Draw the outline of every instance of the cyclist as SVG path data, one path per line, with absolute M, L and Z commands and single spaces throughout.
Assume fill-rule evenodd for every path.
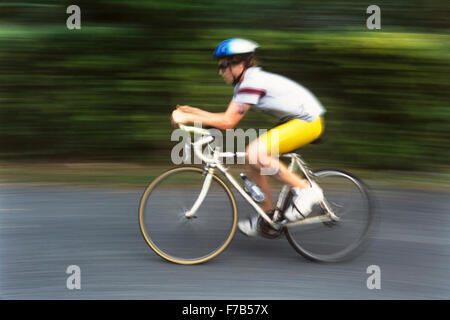
M 226 83 L 234 85 L 234 95 L 225 112 L 219 113 L 213 113 L 189 106 L 179 106 L 173 111 L 171 120 L 173 125 L 200 122 L 204 125 L 224 130 L 234 128 L 250 109 L 268 114 L 278 119 L 281 124 L 263 134 L 249 144 L 246 149 L 246 169 L 251 180 L 260 186 L 265 195 L 265 199 L 260 206 L 269 214 L 273 213 L 273 208 L 267 175 L 261 174 L 263 168 L 268 172 L 272 172 L 276 178 L 291 186 L 294 195 L 293 204 L 284 214 L 288 220 L 293 221 L 306 217 L 311 211 L 313 206 L 323 199 L 322 190 L 315 183 L 311 184 L 306 180 L 291 171 L 277 158 L 278 154 L 286 153 L 303 146 L 315 140 L 322 134 L 324 109 L 314 95 L 301 85 L 283 76 L 267 72 L 258 67 L 255 57 L 255 49 L 259 46 L 252 41 L 236 38 L 231 38 L 220 43 L 214 50 L 213 57 L 218 60 L 219 68 L 219 73 L 224 79 Z M 245 234 L 249 236 L 255 236 L 259 234 L 257 223 L 257 217 L 241 220 L 237 226 Z

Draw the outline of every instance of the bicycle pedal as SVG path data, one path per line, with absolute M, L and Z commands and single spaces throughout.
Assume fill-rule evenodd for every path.
M 268 223 L 260 217 L 258 220 L 258 226 L 261 236 L 262 236 L 269 239 L 274 239 L 280 237 L 282 233 L 283 228 L 277 224 L 276 225 L 272 225 Z

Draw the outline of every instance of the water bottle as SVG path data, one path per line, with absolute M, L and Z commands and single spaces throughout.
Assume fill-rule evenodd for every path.
M 239 174 L 244 181 L 244 190 L 251 195 L 251 196 L 255 201 L 259 203 L 263 201 L 264 201 L 265 197 L 264 194 L 258 185 L 253 182 L 247 178 L 247 176 L 243 173 Z

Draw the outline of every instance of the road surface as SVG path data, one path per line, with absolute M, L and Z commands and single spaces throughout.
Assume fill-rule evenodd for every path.
M 247 238 L 238 232 L 226 251 L 206 264 L 191 266 L 176 265 L 162 260 L 145 243 L 140 233 L 138 223 L 138 206 L 142 190 L 120 190 L 101 188 L 1 185 L 0 190 L 0 299 L 220 299 L 274 299 L 278 300 L 305 299 L 450 299 L 450 193 L 395 189 L 374 191 L 377 201 L 378 224 L 375 232 L 370 235 L 371 246 L 354 260 L 335 264 L 320 264 L 307 261 L 295 252 L 284 238 L 276 240 Z M 65 273 L 70 265 L 79 266 L 81 289 L 68 290 L 66 283 L 71 274 Z M 366 270 L 374 264 L 380 268 L 380 289 L 368 290 L 367 279 L 372 275 Z M 252 210 L 241 198 L 237 197 L 241 215 L 246 215 Z

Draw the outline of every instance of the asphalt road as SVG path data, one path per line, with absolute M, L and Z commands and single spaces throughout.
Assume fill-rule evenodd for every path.
M 448 192 L 438 192 L 395 190 L 376 190 L 378 225 L 370 237 L 371 243 L 367 250 L 352 261 L 332 264 L 325 264 L 309 262 L 296 253 L 284 238 L 276 240 L 247 238 L 238 232 L 226 251 L 206 264 L 191 266 L 176 265 L 162 260 L 145 243 L 139 231 L 137 211 L 142 190 L 114 190 L 110 189 L 42 186 L 37 187 L 0 186 L 0 299 L 243 299 L 274 299 L 279 300 L 302 299 L 450 299 L 450 198 Z M 70 290 L 65 286 L 69 276 L 66 272 L 69 265 L 78 265 L 81 272 L 81 290 Z M 367 268 L 372 265 L 379 266 L 381 288 L 369 290 L 367 286 Z M 241 214 L 246 215 L 252 210 L 238 198 Z

